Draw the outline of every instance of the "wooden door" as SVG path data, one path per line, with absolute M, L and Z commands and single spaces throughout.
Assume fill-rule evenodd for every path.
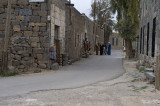
M 62 56 L 60 52 L 60 40 L 56 40 L 56 50 L 57 58 L 56 62 L 60 65 L 62 65 Z

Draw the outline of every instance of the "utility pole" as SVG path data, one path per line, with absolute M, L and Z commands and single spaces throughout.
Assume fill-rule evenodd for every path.
M 8 68 L 8 44 L 9 40 L 10 28 L 10 23 L 11 19 L 10 21 L 11 17 L 11 5 L 12 1 L 10 0 L 8 0 L 8 5 L 7 16 L 5 30 L 5 36 L 4 49 L 2 55 L 2 71 L 6 71 Z

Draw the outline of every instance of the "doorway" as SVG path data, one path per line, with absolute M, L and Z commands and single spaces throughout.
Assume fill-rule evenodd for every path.
M 148 22 L 147 27 L 147 45 L 146 54 L 148 57 L 149 45 L 149 38 L 150 28 L 150 24 Z
M 60 28 L 59 26 L 55 25 L 55 29 L 54 33 L 55 31 L 54 38 L 54 42 L 56 45 L 56 50 L 57 58 L 56 62 L 60 65 L 62 65 L 61 57 L 60 50 L 60 39 L 59 41 Z
M 154 18 L 153 21 L 153 26 L 152 39 L 152 57 L 156 56 L 155 55 L 155 43 L 156 31 L 156 18 Z

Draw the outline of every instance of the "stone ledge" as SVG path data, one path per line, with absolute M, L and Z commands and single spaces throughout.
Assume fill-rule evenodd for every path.
M 154 82 L 155 80 L 155 74 L 152 72 L 145 72 L 145 76 L 148 78 L 150 83 Z

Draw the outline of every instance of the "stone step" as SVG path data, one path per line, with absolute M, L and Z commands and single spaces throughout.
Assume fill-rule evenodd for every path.
M 148 78 L 150 83 L 154 82 L 155 80 L 155 74 L 152 72 L 145 72 L 145 76 Z
M 145 72 L 154 72 L 153 68 L 145 68 Z
M 58 70 L 59 68 L 59 64 L 57 63 L 53 63 L 51 66 L 51 70 Z

